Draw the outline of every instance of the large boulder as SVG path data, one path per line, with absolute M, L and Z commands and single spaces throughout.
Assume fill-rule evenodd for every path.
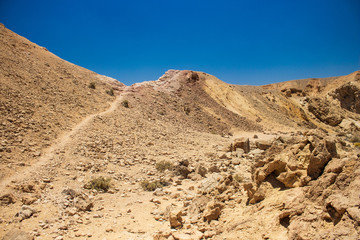
M 287 146 L 284 150 L 279 153 L 275 152 L 271 155 L 267 155 L 268 157 L 263 161 L 259 161 L 253 174 L 253 179 L 257 186 L 260 186 L 262 182 L 270 180 L 270 175 L 274 181 L 278 181 L 288 188 L 305 186 L 310 181 L 318 178 L 323 172 L 325 167 L 330 160 L 337 157 L 336 143 L 335 139 L 328 138 L 324 139 L 314 136 L 308 136 L 308 138 L 297 144 Z M 276 182 L 271 184 L 276 184 Z

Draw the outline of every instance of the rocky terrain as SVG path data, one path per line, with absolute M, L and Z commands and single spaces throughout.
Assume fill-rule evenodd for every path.
M 359 164 L 360 130 L 360 71 L 345 76 L 322 79 L 305 79 L 257 87 L 230 85 L 204 72 L 170 70 L 157 80 L 126 86 L 115 80 L 95 73 L 62 60 L 41 47 L 0 26 L 0 112 L 0 191 L 0 238 L 9 239 L 259 239 L 359 239 L 360 207 L 360 168 Z

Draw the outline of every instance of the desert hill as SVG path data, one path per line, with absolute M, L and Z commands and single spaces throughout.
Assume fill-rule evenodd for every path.
M 6 239 L 97 239 L 358 239 L 360 219 L 359 198 L 360 182 L 358 157 L 360 153 L 358 148 L 360 125 L 359 110 L 359 72 L 335 78 L 298 80 L 264 86 L 241 86 L 228 84 L 206 73 L 184 70 L 170 70 L 157 80 L 126 86 L 115 80 L 95 73 L 62 60 L 41 47 L 0 26 L 0 82 L 1 140 L 0 165 L 1 169 L 0 188 L 0 237 Z

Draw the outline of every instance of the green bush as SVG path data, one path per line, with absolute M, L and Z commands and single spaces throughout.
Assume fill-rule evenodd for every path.
M 121 101 L 123 102 L 121 103 L 123 107 L 128 108 L 129 108 L 129 102 L 127 100 L 123 100 L 125 101 Z
M 95 82 L 91 82 L 88 86 L 89 88 L 94 89 L 96 88 Z
M 173 170 L 174 166 L 172 165 L 174 164 L 169 161 L 162 160 L 164 161 L 157 162 L 155 168 L 156 166 L 156 170 L 158 170 L 160 172 L 164 172 L 166 170 Z
M 150 182 L 150 181 L 145 180 L 140 183 L 142 188 L 146 191 L 154 191 L 158 188 L 162 188 L 162 187 L 167 185 L 167 183 L 166 182 L 158 181 L 158 180 Z
M 360 142 L 355 142 L 354 145 L 355 147 L 360 148 Z
M 111 186 L 110 181 L 111 183 L 111 178 L 105 178 L 101 176 L 102 177 L 100 177 L 93 179 L 86 184 L 85 184 L 84 188 L 89 189 L 94 189 L 98 191 L 100 191 L 107 192 Z

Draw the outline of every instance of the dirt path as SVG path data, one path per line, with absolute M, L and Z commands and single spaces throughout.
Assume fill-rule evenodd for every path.
M 61 134 L 59 138 L 56 139 L 50 147 L 45 150 L 43 154 L 36 163 L 24 168 L 16 174 L 4 179 L 0 184 L 0 192 L 5 190 L 6 186 L 13 181 L 19 181 L 25 179 L 33 174 L 46 165 L 49 161 L 53 159 L 57 151 L 65 147 L 74 136 L 81 131 L 82 128 L 88 124 L 95 118 L 99 116 L 103 116 L 108 114 L 114 111 L 122 101 L 124 96 L 128 93 L 131 88 L 125 87 L 124 91 L 119 95 L 116 98 L 105 111 L 96 113 L 88 116 L 72 128 L 72 130 L 68 132 Z

